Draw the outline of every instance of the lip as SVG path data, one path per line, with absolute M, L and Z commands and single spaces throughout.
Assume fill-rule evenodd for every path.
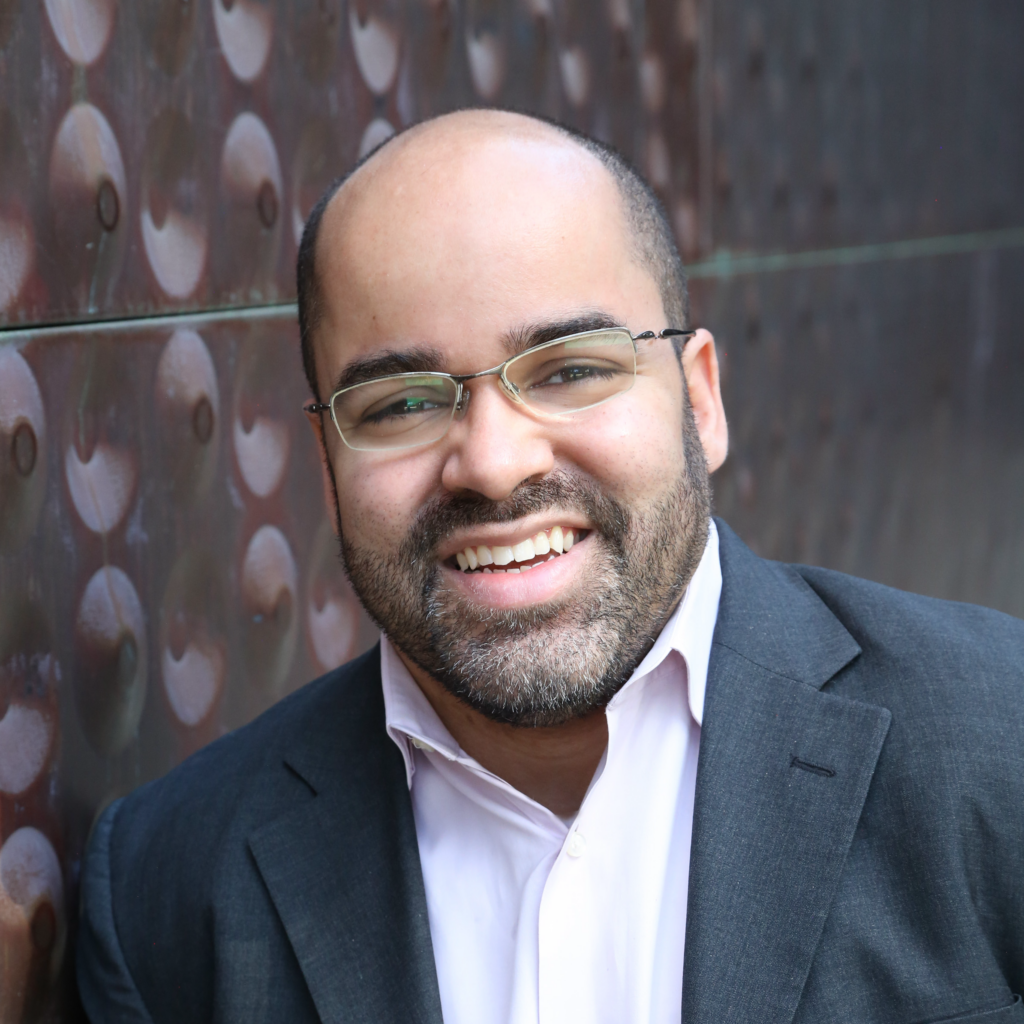
M 442 564 L 442 569 L 451 585 L 475 603 L 494 608 L 511 608 L 548 603 L 562 595 L 582 573 L 596 533 L 591 529 L 583 539 L 575 544 L 570 551 L 537 565 L 523 573 L 495 573 L 467 572 Z M 564 519 L 550 525 L 562 525 Z M 532 533 L 523 536 L 531 536 L 539 531 L 535 528 Z M 489 543 L 484 539 L 477 543 Z
M 546 512 L 542 515 L 531 516 L 511 523 L 493 523 L 454 533 L 438 550 L 438 560 L 443 563 L 468 547 L 503 545 L 511 547 L 542 532 L 546 532 L 557 526 L 579 532 L 594 533 L 594 526 L 576 513 Z

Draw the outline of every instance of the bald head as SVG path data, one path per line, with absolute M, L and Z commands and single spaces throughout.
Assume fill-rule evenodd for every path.
M 567 129 L 532 117 L 495 110 L 470 110 L 447 115 L 416 125 L 385 143 L 329 188 L 308 218 L 300 247 L 297 272 L 300 328 L 305 370 L 313 392 L 319 394 L 314 336 L 325 321 L 340 329 L 346 307 L 383 293 L 394 299 L 450 286 L 455 303 L 472 305 L 474 292 L 485 292 L 492 303 L 501 290 L 515 291 L 522 267 L 535 257 L 585 265 L 580 254 L 604 247 L 621 251 L 658 291 L 668 326 L 685 327 L 688 315 L 685 275 L 664 213 L 652 190 L 616 151 Z

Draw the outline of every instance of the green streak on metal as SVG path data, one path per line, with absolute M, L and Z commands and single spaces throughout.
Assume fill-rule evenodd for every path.
M 874 263 L 884 261 L 969 253 L 979 251 L 1024 246 L 1024 226 L 1003 229 L 810 251 L 763 254 L 734 254 L 724 249 L 710 258 L 687 266 L 688 279 L 729 278 L 734 276 Z
M 0 342 L 14 342 L 23 340 L 28 337 L 51 336 L 60 336 L 145 330 L 183 326 L 201 327 L 212 323 L 242 320 L 257 320 L 287 318 L 297 321 L 297 303 L 280 303 L 257 306 L 233 307 L 202 311 L 186 311 L 175 313 L 33 325 L 0 326 Z

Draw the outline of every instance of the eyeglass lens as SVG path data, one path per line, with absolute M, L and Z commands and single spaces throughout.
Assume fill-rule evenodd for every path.
M 527 406 L 546 414 L 566 414 L 590 408 L 630 389 L 635 378 L 635 350 L 630 334 L 623 330 L 594 332 L 530 349 L 506 363 L 504 378 L 517 390 L 519 399 Z M 358 450 L 398 449 L 431 443 L 445 434 L 455 411 L 459 390 L 454 380 L 441 374 L 404 374 L 364 383 L 334 395 L 331 412 L 346 444 Z

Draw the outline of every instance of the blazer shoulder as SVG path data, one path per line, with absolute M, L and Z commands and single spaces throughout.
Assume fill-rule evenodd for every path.
M 917 714 L 957 715 L 963 721 L 1000 718 L 1014 729 L 1019 741 L 1024 735 L 1024 621 L 985 607 L 921 596 L 822 568 L 793 566 L 861 647 L 862 657 L 850 667 L 841 685 L 856 682 L 869 691 L 862 695 L 896 709 L 901 705 L 913 705 Z
M 939 651 L 944 658 L 961 652 L 973 659 L 979 658 L 1020 665 L 1024 649 L 1024 621 L 1002 612 L 973 604 L 933 598 L 901 590 L 832 570 L 793 564 L 792 569 L 800 575 L 862 645 L 883 644 L 898 648 L 923 648 Z M 927 651 L 915 650 L 918 655 Z

